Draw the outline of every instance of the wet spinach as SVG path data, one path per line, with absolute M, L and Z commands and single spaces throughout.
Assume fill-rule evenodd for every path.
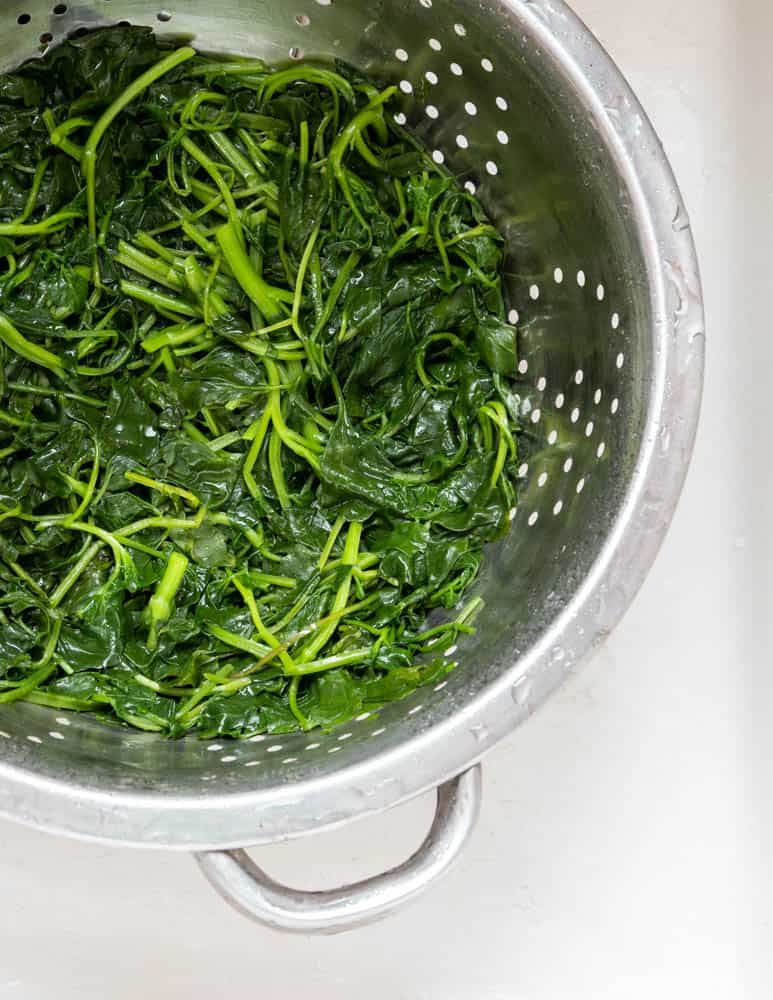
M 123 26 L 73 39 L 0 82 L 0 703 L 24 699 L 62 710 L 89 711 L 166 736 L 239 736 L 331 727 L 403 696 L 452 669 L 448 651 L 471 626 L 481 600 L 469 597 L 487 544 L 504 535 L 517 497 L 516 332 L 505 320 L 502 241 L 479 204 L 393 120 L 393 88 L 381 90 L 346 67 L 299 64 L 274 70 L 252 60 L 201 56 L 188 47 L 165 48 L 148 29 Z

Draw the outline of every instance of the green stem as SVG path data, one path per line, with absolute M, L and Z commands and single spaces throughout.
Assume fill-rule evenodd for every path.
M 230 221 L 237 229 L 241 240 L 244 240 L 241 232 L 240 217 L 230 185 L 226 181 L 214 161 L 189 138 L 184 136 L 181 143 L 183 149 L 199 163 L 214 182 L 222 197 Z
M 65 228 L 72 220 L 81 218 L 82 212 L 75 210 L 63 210 L 38 223 L 23 224 L 19 223 L 8 223 L 0 224 L 0 236 L 23 238 L 51 235 Z
M 162 314 L 166 312 L 193 318 L 201 318 L 201 310 L 192 306 L 180 299 L 171 297 L 136 283 L 122 280 L 120 286 L 122 293 L 153 307 Z
M 97 542 L 87 547 L 70 571 L 60 583 L 51 596 L 49 603 L 52 608 L 58 607 L 92 561 L 103 547 L 101 543 Z
M 72 523 L 63 523 L 62 526 L 70 530 L 92 535 L 100 540 L 110 548 L 114 558 L 114 570 L 107 584 L 109 586 L 122 570 L 130 568 L 132 564 L 132 559 L 116 536 L 95 525 L 80 521 L 76 521 Z
M 209 633 L 225 645 L 258 658 L 262 657 L 269 651 L 269 647 L 260 644 L 216 625 L 208 623 L 205 627 Z
M 216 238 L 226 261 L 236 280 L 250 300 L 257 306 L 265 320 L 273 324 L 284 319 L 281 302 L 294 302 L 294 293 L 271 286 L 256 272 L 244 247 L 240 228 L 230 222 L 217 229 Z
M 357 565 L 363 526 L 360 522 L 353 522 L 349 528 L 342 558 L 343 565 L 349 569 L 337 592 L 331 611 L 333 615 L 347 607 L 351 588 L 352 576 L 352 569 Z M 321 629 L 314 636 L 297 655 L 298 662 L 305 663 L 312 661 L 315 657 L 327 644 L 335 633 L 339 622 L 333 621 Z
M 18 331 L 4 314 L 0 312 L 0 340 L 13 352 L 28 361 L 51 371 L 59 377 L 64 378 L 66 373 L 62 362 L 58 357 L 46 349 L 38 346 L 29 341 Z
M 336 305 L 354 269 L 357 265 L 361 257 L 360 253 L 353 251 L 349 256 L 338 274 L 329 294 L 322 313 L 314 329 L 313 338 L 322 332 L 329 322 Z
M 131 270 L 156 283 L 171 290 L 181 292 L 184 288 L 184 282 L 173 266 L 159 261 L 123 241 L 119 241 L 118 252 L 115 256 L 115 261 L 126 269 Z
M 90 477 L 80 503 L 74 512 L 64 523 L 64 527 L 69 527 L 75 522 L 79 521 L 88 508 L 93 499 L 95 492 L 100 470 L 100 451 L 99 440 L 96 436 L 94 439 L 94 457 Z
M 31 674 L 28 678 L 17 687 L 12 690 L 0 695 L 0 703 L 10 703 L 25 699 L 37 688 L 46 681 L 56 668 L 56 665 L 51 663 L 59 640 L 62 624 L 61 619 L 55 618 L 41 658 L 35 665 L 38 669 Z
M 142 341 L 142 347 L 149 354 L 155 353 L 166 348 L 176 348 L 196 340 L 204 335 L 207 329 L 206 324 L 193 324 L 157 331 L 152 333 Z
M 305 732 L 312 728 L 310 721 L 301 710 L 298 704 L 298 694 L 301 681 L 301 675 L 295 674 L 288 689 L 288 699 L 290 710 L 298 722 L 302 730 Z
M 272 650 L 277 650 L 281 662 L 286 672 L 291 672 L 294 668 L 295 664 L 288 651 L 282 647 L 280 642 L 274 634 L 263 623 L 253 592 L 234 577 L 233 583 L 243 599 L 248 609 L 257 633 L 261 640 Z
M 299 267 L 296 281 L 292 312 L 293 327 L 297 336 L 305 345 L 307 341 L 300 324 L 300 312 L 303 299 L 303 293 L 306 275 L 314 248 L 319 235 L 322 220 L 319 220 L 313 230 L 305 248 Z M 311 362 L 315 360 L 310 357 Z
M 92 119 L 81 117 L 72 118 L 58 126 L 52 128 L 53 120 L 53 114 L 49 118 L 45 117 L 50 112 L 46 112 L 43 117 L 49 130 L 51 143 L 60 149 L 80 164 L 84 153 L 84 147 L 76 144 L 68 138 L 71 133 L 85 127 L 93 128 L 94 123 Z
M 34 177 L 23 212 L 13 223 L 17 225 L 26 223 L 29 218 L 34 212 L 40 192 L 44 177 L 50 163 L 50 158 L 44 158 L 38 164 L 36 168 Z
M 159 529 L 168 531 L 193 530 L 200 528 L 206 516 L 206 509 L 202 506 L 194 519 L 186 519 L 167 517 L 153 517 L 140 520 L 131 524 L 115 533 L 115 538 L 121 542 L 126 538 L 151 530 Z
M 317 442 L 296 433 L 287 426 L 282 414 L 280 385 L 282 384 L 277 365 L 266 357 L 263 361 L 272 388 L 269 398 L 268 406 L 271 412 L 273 425 L 283 444 L 304 459 L 318 474 L 321 469 L 320 462 L 315 453 L 321 454 L 325 449 Z
M 196 53 L 192 47 L 182 47 L 169 55 L 139 77 L 109 106 L 96 123 L 85 146 L 81 165 L 86 181 L 89 230 L 95 240 L 97 233 L 96 186 L 96 164 L 99 144 L 105 133 L 118 115 L 156 81 L 184 62 L 194 57 Z
M 267 405 L 261 417 L 250 430 L 254 430 L 251 446 L 245 460 L 242 472 L 245 483 L 253 499 L 260 500 L 261 493 L 253 474 L 254 467 L 262 449 L 271 421 L 271 408 Z
M 278 499 L 282 508 L 286 510 L 291 506 L 291 502 L 285 477 L 281 458 L 282 440 L 277 430 L 275 428 L 270 435 L 268 454 L 269 467 Z
M 170 619 L 173 613 L 176 596 L 182 584 L 184 576 L 189 564 L 188 558 L 178 552 L 173 552 L 170 556 L 163 576 L 157 587 L 155 592 L 148 605 L 149 633 L 147 645 L 150 650 L 156 650 L 158 629 Z
M 144 486 L 153 491 L 165 496 L 179 498 L 184 500 L 195 509 L 201 507 L 201 500 L 191 492 L 173 485 L 161 482 L 138 473 L 130 472 L 125 472 L 125 478 L 129 481 Z
M 17 687 L 0 695 L 0 704 L 6 704 L 11 703 L 29 698 L 29 695 L 37 688 L 46 681 L 56 668 L 56 665 L 46 665 L 29 675 L 27 679 Z
M 5 564 L 26 584 L 26 586 L 31 590 L 39 597 L 47 600 L 48 596 L 31 576 L 17 562 L 9 561 Z
M 253 186 L 261 183 L 261 176 L 252 164 L 223 132 L 211 132 L 208 139 L 223 157 L 241 176 L 248 186 Z
M 370 228 L 353 196 L 347 172 L 343 164 L 343 158 L 360 134 L 369 126 L 383 121 L 383 107 L 397 92 L 397 87 L 390 87 L 378 95 L 344 127 L 330 150 L 329 161 L 333 175 L 338 183 L 355 217 L 364 229 L 369 232 Z
M 373 654 L 372 647 L 356 649 L 346 653 L 336 654 L 299 665 L 294 668 L 295 676 L 302 677 L 335 669 L 357 665 L 370 660 Z
M 336 541 L 345 523 L 345 519 L 344 515 L 340 515 L 333 526 L 328 536 L 326 543 L 320 556 L 318 565 L 320 572 L 324 571 L 326 565 L 331 554 Z
M 103 409 L 108 405 L 105 402 L 95 397 L 89 396 L 83 394 L 63 391 L 58 389 L 32 385 L 13 381 L 9 381 L 6 386 L 13 391 L 17 392 L 45 397 L 54 397 L 60 400 L 67 399 L 80 402 L 91 407 Z

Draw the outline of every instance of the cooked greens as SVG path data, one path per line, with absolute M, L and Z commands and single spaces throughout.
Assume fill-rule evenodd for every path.
M 478 574 L 484 546 L 506 533 L 515 499 L 518 411 L 515 329 L 504 319 L 502 241 L 479 204 L 394 122 L 393 87 L 382 91 L 348 68 L 298 64 L 274 70 L 252 60 L 207 58 L 188 48 L 165 48 L 148 28 L 118 27 L 72 40 L 0 80 L 0 701 L 22 700 L 85 712 L 169 736 L 247 736 L 335 725 L 401 697 L 452 669 L 447 651 L 470 626 L 481 600 L 465 598 Z

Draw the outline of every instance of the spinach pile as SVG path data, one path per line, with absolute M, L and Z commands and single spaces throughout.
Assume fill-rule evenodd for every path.
M 437 679 L 454 665 L 445 653 L 470 626 L 481 599 L 463 601 L 480 568 L 484 545 L 506 533 L 516 496 L 518 409 L 515 330 L 505 319 L 502 240 L 479 205 L 393 119 L 394 87 L 382 91 L 349 68 L 304 64 L 272 70 L 257 61 L 199 56 L 190 48 L 165 48 L 148 28 L 118 27 L 69 41 L 0 82 L 0 703 L 23 699 L 172 736 L 246 736 L 334 726 Z

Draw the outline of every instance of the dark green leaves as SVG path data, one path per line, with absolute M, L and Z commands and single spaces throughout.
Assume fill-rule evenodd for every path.
M 354 498 L 366 501 L 376 508 L 385 508 L 396 513 L 411 513 L 419 518 L 431 513 L 435 491 L 426 484 L 409 482 L 414 473 L 402 473 L 387 459 L 380 439 L 357 428 L 349 420 L 342 417 L 331 432 L 322 462 L 321 477 L 339 498 Z
M 105 454 L 109 457 L 119 457 L 128 464 L 135 463 L 147 464 L 152 463 L 159 450 L 159 437 L 156 412 L 143 400 L 129 380 L 115 380 L 111 386 L 106 413 L 99 417 L 102 428 L 101 436 L 105 445 Z
M 498 374 L 511 378 L 515 378 L 517 362 L 516 333 L 515 329 L 498 317 L 492 316 L 487 316 L 479 323 L 476 335 L 476 343 L 482 359 L 490 369 Z
M 316 222 L 326 213 L 331 199 L 331 191 L 327 175 L 323 172 L 312 170 L 308 164 L 300 164 L 293 149 L 285 158 L 279 183 L 279 192 L 278 201 L 281 229 L 286 246 L 292 250 L 297 260 L 300 260 Z
M 485 545 L 507 530 L 516 487 L 518 414 L 516 330 L 506 322 L 502 286 L 502 241 L 477 203 L 393 122 L 391 97 L 350 69 L 300 64 L 275 72 L 256 62 L 171 52 L 146 29 L 124 26 L 73 39 L 0 83 L 0 701 L 25 698 L 167 736 L 246 737 L 337 726 L 436 680 L 455 665 L 444 653 L 468 633 L 480 600 L 464 601 L 479 572 Z
M 233 347 L 219 346 L 200 361 L 183 369 L 170 380 L 180 400 L 187 411 L 199 413 L 203 407 L 233 404 L 242 401 L 246 403 L 256 402 L 266 390 L 264 369 L 256 359 Z

